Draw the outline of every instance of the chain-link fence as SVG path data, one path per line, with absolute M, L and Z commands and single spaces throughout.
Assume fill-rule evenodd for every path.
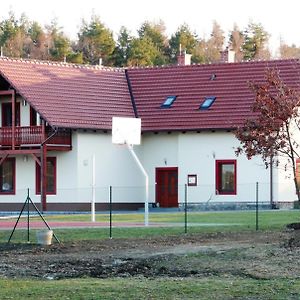
M 34 189 L 17 190 L 15 194 L 2 196 L 0 206 L 0 230 L 12 229 L 16 222 L 18 215 L 20 219 L 17 229 L 39 228 L 46 227 L 31 203 L 25 204 L 28 194 L 31 201 L 36 205 L 51 227 L 58 228 L 73 228 L 106 229 L 107 236 L 112 237 L 116 230 L 138 228 L 160 232 L 159 228 L 164 228 L 168 233 L 176 232 L 189 233 L 205 231 L 246 230 L 280 229 L 289 223 L 298 222 L 300 212 L 294 208 L 294 201 L 278 201 L 276 191 L 270 189 L 270 185 L 266 183 L 255 182 L 237 185 L 234 190 L 221 193 L 217 192 L 213 186 L 206 185 L 196 186 L 180 185 L 174 189 L 167 186 L 159 191 L 156 186 L 149 186 L 147 190 L 145 186 L 129 187 L 119 186 L 71 188 L 57 189 L 55 194 L 47 196 L 45 211 L 41 203 L 40 195 L 36 194 Z M 24 211 L 20 214 L 22 207 Z

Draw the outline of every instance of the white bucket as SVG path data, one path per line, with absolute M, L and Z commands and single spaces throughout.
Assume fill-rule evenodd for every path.
M 43 231 L 37 231 L 36 234 L 37 239 L 37 243 L 41 245 L 51 245 L 52 242 L 53 232 L 52 230 L 47 230 Z

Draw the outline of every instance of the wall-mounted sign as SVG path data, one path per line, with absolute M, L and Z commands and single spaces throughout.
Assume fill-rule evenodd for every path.
M 189 174 L 187 180 L 188 186 L 197 186 L 197 175 L 195 174 Z

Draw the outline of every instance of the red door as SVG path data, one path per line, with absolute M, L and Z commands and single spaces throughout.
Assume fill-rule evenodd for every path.
M 156 168 L 156 203 L 159 203 L 160 208 L 161 207 L 178 207 L 178 169 L 177 167 L 175 168 Z

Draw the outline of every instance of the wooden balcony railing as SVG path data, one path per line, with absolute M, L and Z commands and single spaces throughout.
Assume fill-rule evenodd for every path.
M 39 146 L 47 138 L 53 133 L 52 129 L 51 131 L 46 129 L 46 133 L 43 134 L 42 126 L 31 126 L 21 127 L 17 126 L 15 129 L 15 135 L 13 138 L 13 132 L 11 127 L 4 127 L 0 128 L 0 147 L 8 148 L 12 146 L 14 138 L 14 145 L 19 148 L 26 147 L 35 147 Z M 57 133 L 51 139 L 47 141 L 47 144 L 52 145 L 66 146 L 71 147 L 71 133 L 69 130 L 65 130 L 59 129 Z

